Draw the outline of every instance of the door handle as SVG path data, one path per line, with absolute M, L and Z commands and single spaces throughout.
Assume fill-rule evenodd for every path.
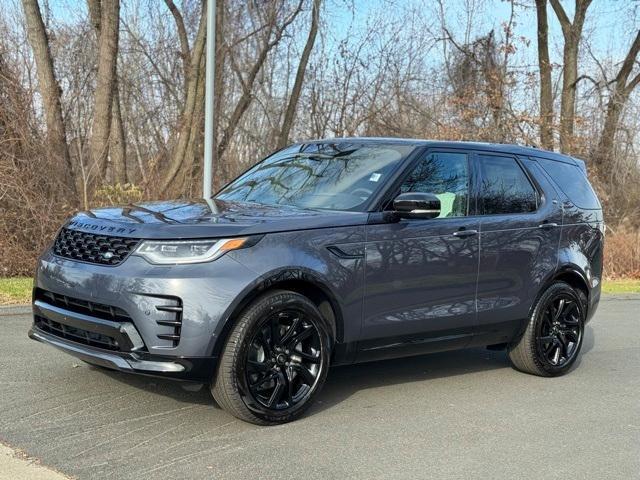
M 549 229 L 553 228 L 558 227 L 558 225 L 557 223 L 547 222 L 542 222 L 544 223 L 540 224 L 538 228 L 543 229 Z
M 460 230 L 453 232 L 453 235 L 457 237 L 462 238 L 476 235 L 478 234 L 478 230 L 468 230 L 464 229 L 466 230 Z

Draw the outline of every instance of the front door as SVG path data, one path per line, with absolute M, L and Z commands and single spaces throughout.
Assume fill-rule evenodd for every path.
M 436 219 L 403 219 L 396 223 L 371 224 L 366 227 L 366 253 L 364 312 L 358 360 L 380 358 L 462 347 L 468 343 L 476 321 L 475 294 L 478 270 L 479 222 L 478 217 L 470 217 L 470 186 L 473 185 L 469 153 L 462 151 L 449 150 L 445 151 L 429 151 L 412 166 L 394 194 L 409 192 L 433 193 L 440 199 L 441 213 Z

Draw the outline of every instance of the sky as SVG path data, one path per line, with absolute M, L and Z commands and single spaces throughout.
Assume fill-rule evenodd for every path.
M 584 32 L 590 50 L 582 49 L 581 67 L 593 71 L 594 63 L 592 57 L 599 59 L 610 59 L 614 63 L 622 61 L 634 36 L 633 32 L 640 27 L 640 0 L 594 0 L 588 11 Z M 433 29 L 439 28 L 438 0 L 323 0 L 326 29 L 323 33 L 327 43 L 336 45 L 347 35 L 357 35 L 367 28 L 367 21 L 378 15 L 390 15 L 400 18 L 413 8 L 422 11 L 426 19 L 433 18 Z M 441 0 L 444 6 L 447 28 L 457 40 L 463 39 L 465 30 L 465 6 L 471 5 L 475 11 L 471 34 L 472 39 L 486 34 L 492 29 L 502 31 L 501 25 L 509 20 L 511 9 L 509 0 Z M 514 58 L 517 63 L 523 65 L 537 65 L 536 34 L 536 17 L 534 0 L 516 0 L 517 5 L 514 31 L 515 37 L 530 40 L 528 48 L 519 39 L 516 43 L 518 50 Z M 86 15 L 86 0 L 40 0 L 41 6 L 47 4 L 56 22 L 74 21 Z M 550 54 L 552 63 L 562 64 L 562 34 L 560 25 L 552 8 L 548 4 L 548 13 L 550 37 Z M 560 0 L 569 17 L 573 18 L 575 0 Z M 0 2 L 13 2 L 15 7 L 20 4 L 17 0 L 0 0 Z M 301 42 L 307 33 L 300 29 Z M 178 5 L 183 0 L 175 0 Z M 127 0 L 121 0 L 126 6 Z
M 632 33 L 634 29 L 640 28 L 640 0 L 594 0 L 588 10 L 585 31 L 594 54 L 599 58 L 610 56 L 622 59 L 626 53 L 633 38 Z M 436 23 L 437 0 L 327 0 L 326 15 L 330 20 L 333 30 L 332 34 L 337 36 L 349 29 L 356 30 L 364 26 L 366 17 L 379 11 L 397 14 L 411 6 L 418 6 L 424 9 L 427 14 L 433 14 Z M 465 4 L 473 4 L 477 9 L 476 20 L 473 27 L 475 36 L 486 34 L 492 29 L 501 30 L 501 24 L 508 21 L 511 11 L 510 1 L 502 0 L 443 0 L 447 25 L 454 36 L 464 33 L 464 18 Z M 532 42 L 530 52 L 537 56 L 536 44 L 537 26 L 534 0 L 517 0 L 515 35 L 527 38 Z M 551 60 L 560 63 L 562 58 L 562 32 L 552 7 L 548 4 Z M 574 1 L 560 0 L 569 17 L 573 19 Z
M 609 53 L 623 55 L 631 40 L 630 32 L 635 28 L 640 27 L 640 0 L 594 0 L 588 12 L 585 28 L 595 53 L 605 55 Z M 411 6 L 417 6 L 429 13 L 437 11 L 437 0 L 324 0 L 325 4 L 324 12 L 330 29 L 329 36 L 337 39 L 347 31 L 357 31 L 365 26 L 367 17 L 383 11 L 389 14 L 399 15 Z M 459 21 L 466 4 L 473 4 L 477 10 L 477 24 L 475 28 L 477 34 L 487 33 L 491 28 L 499 29 L 501 24 L 509 19 L 510 11 L 510 2 L 506 0 L 443 0 L 448 27 L 454 32 L 463 27 Z M 519 6 L 516 10 L 516 33 L 529 39 L 534 42 L 536 38 L 536 21 L 534 0 L 515 0 Z M 48 4 L 54 17 L 59 21 L 72 17 L 86 15 L 86 0 L 40 0 L 41 5 Z M 561 46 L 562 35 L 560 26 L 550 5 L 548 9 L 549 25 L 552 45 Z M 560 0 L 571 19 L 574 11 L 574 0 Z

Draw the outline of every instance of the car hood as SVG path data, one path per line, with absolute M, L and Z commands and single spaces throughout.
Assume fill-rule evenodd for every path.
M 98 208 L 77 213 L 64 225 L 72 229 L 93 233 L 133 238 L 164 239 L 213 238 L 332 227 L 348 226 L 366 224 L 368 213 L 302 209 L 288 206 L 272 206 L 250 203 L 203 199 L 196 200 L 147 202 L 115 207 Z

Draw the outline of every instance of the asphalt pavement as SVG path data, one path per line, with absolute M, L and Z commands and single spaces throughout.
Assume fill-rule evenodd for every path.
M 640 296 L 604 300 L 587 330 L 579 365 L 564 377 L 549 379 L 522 374 L 511 369 L 505 353 L 475 349 L 331 369 L 325 388 L 308 414 L 298 422 L 276 427 L 257 427 L 237 420 L 214 406 L 208 390 L 186 391 L 177 383 L 116 373 L 89 366 L 61 352 L 26 338 L 31 315 L 7 310 L 0 311 L 0 441 L 60 473 L 80 479 L 175 478 L 204 479 L 274 479 L 505 478 L 640 479 Z M 0 479 L 4 469 L 0 455 Z

